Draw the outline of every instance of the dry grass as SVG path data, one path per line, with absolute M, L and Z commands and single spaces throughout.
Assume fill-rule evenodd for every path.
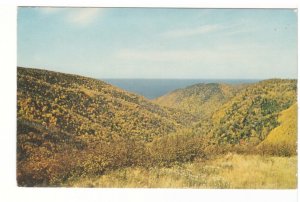
M 289 108 L 288 109 L 281 112 L 279 118 L 280 125 L 272 130 L 267 137 L 263 142 L 259 144 L 258 149 L 262 152 L 268 154 L 285 156 L 294 155 L 297 153 L 297 103 L 295 103 Z
M 193 163 L 188 163 L 168 168 L 153 168 L 149 169 L 141 168 L 128 168 L 112 172 L 99 177 L 78 179 L 74 179 L 67 182 L 64 186 L 87 187 L 135 187 L 158 188 L 246 188 L 281 189 L 296 188 L 297 184 L 297 180 L 296 176 L 297 170 L 297 157 L 271 157 L 255 155 L 247 155 L 227 154 L 226 156 L 222 156 L 213 160 L 205 161 L 197 161 Z
M 212 164 L 216 166 L 221 168 L 219 175 L 223 177 L 226 181 L 230 183 L 230 188 L 264 188 L 275 189 L 296 188 L 297 184 L 297 157 L 270 157 L 255 155 L 248 156 L 238 155 L 228 155 L 223 158 L 215 160 Z

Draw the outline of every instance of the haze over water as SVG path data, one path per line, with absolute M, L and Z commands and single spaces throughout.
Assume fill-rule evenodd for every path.
M 184 88 L 188 86 L 200 83 L 222 83 L 233 84 L 250 83 L 254 83 L 260 80 L 240 79 L 242 80 L 234 79 L 101 79 L 108 83 L 116 86 L 123 89 L 143 96 L 147 98 L 152 99 L 159 97 L 179 88 Z

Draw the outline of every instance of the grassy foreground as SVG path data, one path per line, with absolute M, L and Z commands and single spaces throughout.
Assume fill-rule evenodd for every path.
M 135 187 L 154 188 L 245 188 L 249 189 L 253 188 L 280 189 L 292 189 L 297 187 L 297 157 L 275 157 L 255 155 L 230 154 L 218 157 L 212 160 L 202 161 L 195 161 L 192 163 L 181 164 L 168 168 L 128 168 L 110 172 L 102 176 L 88 178 L 88 177 L 70 180 L 63 186 L 88 187 L 126 187 L 131 188 Z

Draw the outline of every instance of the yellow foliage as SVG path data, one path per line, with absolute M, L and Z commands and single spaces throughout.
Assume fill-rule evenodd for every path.
M 190 113 L 202 118 L 208 118 L 223 104 L 235 94 L 240 87 L 238 86 L 233 86 L 225 84 L 220 84 L 210 83 L 208 84 L 198 84 L 187 87 L 183 89 L 179 89 L 172 92 L 168 94 L 155 99 L 154 102 L 162 106 L 170 107 Z
M 289 108 L 288 109 L 281 112 L 278 119 L 280 123 L 280 125 L 272 130 L 268 135 L 266 139 L 262 142 L 259 144 L 258 149 L 265 153 L 269 154 L 290 155 L 294 155 L 296 154 L 297 144 L 296 146 L 297 138 L 297 103 L 295 103 Z
M 226 180 L 224 174 L 214 171 L 223 168 L 218 161 L 212 160 L 205 163 L 198 162 L 185 164 L 198 158 L 208 159 L 217 154 L 228 152 L 227 147 L 221 147 L 216 136 L 220 135 L 226 139 L 230 134 L 235 143 L 241 144 L 240 150 L 247 150 L 239 141 L 239 134 L 243 138 L 250 135 L 257 136 L 260 129 L 263 134 L 267 134 L 272 126 L 278 124 L 271 122 L 283 108 L 289 107 L 295 100 L 295 81 L 286 80 L 282 81 L 273 80 L 265 82 L 269 85 L 255 85 L 240 92 L 241 88 L 223 84 L 201 84 L 176 91 L 156 101 L 169 107 L 160 106 L 140 96 L 125 91 L 95 79 L 43 70 L 24 68 L 18 68 L 17 133 L 17 178 L 19 186 L 59 186 L 67 180 L 103 176 L 103 179 L 114 179 L 108 174 L 118 169 L 132 171 L 132 175 L 116 173 L 117 178 L 137 179 L 141 176 L 152 176 L 146 180 L 155 182 L 138 186 L 187 187 L 199 187 L 230 188 L 243 186 L 248 188 L 255 187 L 252 183 L 247 184 L 233 184 L 238 179 Z M 214 133 L 221 125 L 211 123 L 211 116 L 218 108 L 223 108 L 214 115 L 225 123 L 219 134 Z M 247 165 L 242 171 L 236 170 L 231 173 L 231 178 L 234 172 L 246 172 L 253 168 L 244 161 L 253 162 L 252 160 L 242 158 L 232 164 Z M 281 179 L 281 172 L 285 172 L 281 167 L 277 173 L 275 180 Z M 282 126 L 289 116 L 282 114 Z M 224 168 L 237 168 L 237 165 L 225 165 Z M 284 137 L 276 137 L 272 138 L 284 142 Z M 275 184 L 279 187 L 292 187 L 289 185 Z M 181 172 L 186 173 L 188 177 L 181 178 Z M 261 128 L 261 119 L 267 127 Z M 254 159 L 263 163 L 263 159 L 253 157 Z M 265 170 L 275 168 L 271 167 L 261 168 Z M 170 176 L 167 172 L 176 171 Z M 291 144 L 296 139 L 289 139 Z M 267 186 L 272 187 L 267 180 Z M 249 133 L 240 133 L 244 130 Z M 256 97 L 258 102 L 253 102 Z M 292 126 L 286 126 L 288 130 Z M 214 167 L 211 171 L 209 166 Z M 110 184 L 101 183 L 105 186 Z

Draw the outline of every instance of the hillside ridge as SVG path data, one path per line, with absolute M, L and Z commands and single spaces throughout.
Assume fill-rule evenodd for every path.
M 198 84 L 174 91 L 155 100 L 149 100 L 136 94 L 128 92 L 99 80 L 86 77 L 44 70 L 17 67 L 17 178 L 19 186 L 37 186 L 58 185 L 69 179 L 102 175 L 113 170 L 137 166 L 148 168 L 176 165 L 198 159 L 206 159 L 216 154 L 223 153 L 245 145 L 243 152 L 255 151 L 256 146 L 260 143 L 272 138 L 274 131 L 280 129 L 280 123 L 284 124 L 285 110 L 295 105 L 297 98 L 297 80 L 272 79 L 252 84 L 240 85 L 235 85 L 212 83 L 208 84 Z M 295 133 L 294 127 L 290 132 Z M 273 151 L 277 155 L 284 155 Z

